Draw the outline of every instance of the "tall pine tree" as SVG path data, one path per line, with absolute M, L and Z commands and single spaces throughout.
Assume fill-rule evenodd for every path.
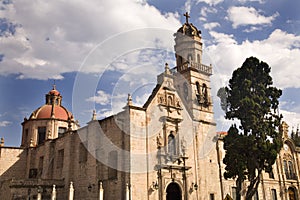
M 283 92 L 272 85 L 273 83 L 270 74 L 270 68 L 266 62 L 260 62 L 256 57 L 251 57 L 246 59 L 242 66 L 234 71 L 228 85 L 222 95 L 227 97 L 226 106 L 222 105 L 226 113 L 225 118 L 234 120 L 238 120 L 239 124 L 233 124 L 228 131 L 228 135 L 224 139 L 224 148 L 226 152 L 223 162 L 226 166 L 224 176 L 226 179 L 231 178 L 235 178 L 237 187 L 237 200 L 240 200 L 241 196 L 240 193 L 242 188 L 242 184 L 245 180 L 249 181 L 246 194 L 246 200 L 250 200 L 256 192 L 261 179 L 261 175 L 262 171 L 270 172 L 280 150 L 282 146 L 282 135 L 279 129 L 280 123 L 282 116 L 278 114 L 279 98 Z

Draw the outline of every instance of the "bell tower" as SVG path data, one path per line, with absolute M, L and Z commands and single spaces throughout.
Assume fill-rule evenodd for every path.
M 177 66 L 182 66 L 185 62 L 201 63 L 202 53 L 201 31 L 200 31 L 191 23 L 189 23 L 189 19 L 190 17 L 188 13 L 187 12 L 183 15 L 186 17 L 186 21 L 182 26 L 182 27 L 178 29 L 177 33 L 175 33 L 175 40 L 176 46 L 175 44 L 176 60 Z
M 177 88 L 189 111 L 193 119 L 197 121 L 201 121 L 209 123 L 213 123 L 213 111 L 211 93 L 210 81 L 210 77 L 212 74 L 212 66 L 209 66 L 202 64 L 202 44 L 201 31 L 196 28 L 193 24 L 189 22 L 189 14 L 185 12 L 186 21 L 178 31 L 174 34 L 175 38 L 175 49 L 177 76 Z

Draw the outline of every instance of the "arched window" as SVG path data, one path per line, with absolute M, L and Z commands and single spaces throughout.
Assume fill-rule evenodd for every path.
M 177 59 L 177 64 L 178 66 L 177 67 L 181 66 L 183 62 L 183 60 L 181 56 L 178 56 Z
M 290 176 L 291 179 L 295 179 L 296 177 L 295 176 L 294 169 L 292 161 L 288 161 L 288 164 Z
M 207 86 L 204 82 L 202 85 L 202 92 L 203 102 L 205 106 L 208 106 L 208 102 L 209 104 L 208 99 L 208 91 Z
M 288 191 L 289 200 L 297 200 L 298 199 L 296 193 L 296 189 L 292 187 L 290 187 L 289 186 Z
M 175 137 L 173 133 L 173 131 L 171 131 L 168 137 L 168 151 L 169 155 L 175 155 L 176 153 L 176 141 Z
M 283 165 L 286 177 L 286 179 L 296 179 L 296 175 L 295 175 L 293 162 L 290 160 L 283 160 Z
M 37 140 L 38 145 L 43 143 L 45 141 L 46 137 L 46 127 L 38 127 L 38 142 Z
M 197 62 L 200 63 L 201 61 L 200 60 L 200 56 L 201 55 L 197 54 Z

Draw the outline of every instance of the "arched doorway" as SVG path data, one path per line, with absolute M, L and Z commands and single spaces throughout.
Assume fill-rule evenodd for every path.
M 178 184 L 173 182 L 174 183 L 170 183 L 167 188 L 166 193 L 167 193 L 166 196 L 166 200 L 180 200 L 182 199 L 182 195 L 181 190 Z
M 295 188 L 291 187 L 290 188 L 289 186 L 288 191 L 289 200 L 297 200 L 297 197 Z

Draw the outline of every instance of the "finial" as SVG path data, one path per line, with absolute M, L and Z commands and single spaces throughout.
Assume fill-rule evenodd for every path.
M 93 110 L 92 120 L 94 120 L 92 121 L 96 120 L 97 116 L 96 110 Z
M 132 104 L 132 98 L 130 94 L 128 94 L 127 103 L 127 105 L 131 106 Z
M 190 18 L 190 16 L 187 11 L 184 15 L 186 18 L 186 22 L 188 25 L 188 18 Z
M 281 130 L 284 138 L 288 138 L 288 130 L 289 126 L 288 125 L 284 120 L 281 125 Z
M 170 74 L 170 70 L 168 64 L 169 63 L 165 63 L 165 72 L 166 74 Z

